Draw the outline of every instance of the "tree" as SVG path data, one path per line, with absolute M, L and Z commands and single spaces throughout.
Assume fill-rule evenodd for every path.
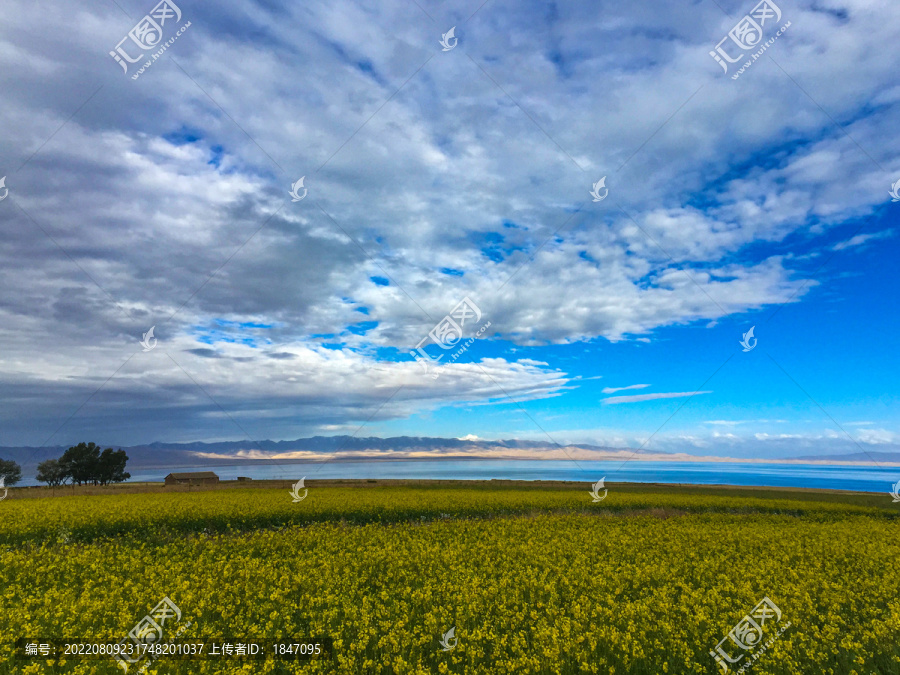
M 115 451 L 111 448 L 104 449 L 101 455 L 100 447 L 93 442 L 87 443 L 83 442 L 69 448 L 58 461 L 58 465 L 61 479 L 71 478 L 72 482 L 79 485 L 86 483 L 106 485 L 112 482 L 122 482 L 131 477 L 125 470 L 128 457 L 124 450 Z
M 94 442 L 86 443 L 82 442 L 75 446 L 69 447 L 64 453 L 59 462 L 66 477 L 71 478 L 72 482 L 79 484 L 91 482 L 96 484 L 99 467 L 100 449 Z
M 58 459 L 49 459 L 38 464 L 36 477 L 38 481 L 45 482 L 51 487 L 55 487 L 64 483 L 67 477 L 64 468 Z
M 112 482 L 122 482 L 130 478 L 130 473 L 126 472 L 125 469 L 128 457 L 124 450 L 113 451 L 112 448 L 107 448 L 101 454 L 99 460 L 97 476 L 98 482 L 102 485 L 107 485 Z
M 6 486 L 10 486 L 14 485 L 21 480 L 21 466 L 12 460 L 6 460 L 0 459 L 0 477 L 2 477 Z

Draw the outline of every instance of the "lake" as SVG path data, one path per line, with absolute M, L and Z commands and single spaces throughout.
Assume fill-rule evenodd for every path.
M 605 476 L 608 484 L 621 482 L 786 487 L 831 489 L 889 493 L 893 483 L 900 481 L 900 467 L 746 463 L 629 461 L 623 465 L 622 461 L 579 461 L 577 467 L 572 461 L 560 460 L 397 460 L 393 461 L 347 461 L 299 464 L 262 463 L 239 466 L 215 466 L 177 467 L 174 471 L 213 471 L 224 480 L 235 480 L 239 475 L 259 479 L 375 479 L 560 480 L 593 482 Z M 136 470 L 131 471 L 133 481 L 162 481 L 169 470 Z M 21 485 L 37 484 L 31 479 Z

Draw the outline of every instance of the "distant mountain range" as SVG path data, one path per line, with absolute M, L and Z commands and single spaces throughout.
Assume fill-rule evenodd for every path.
M 578 458 L 631 455 L 661 455 L 637 450 L 586 445 L 555 446 L 544 442 L 521 440 L 485 440 L 425 437 L 356 437 L 344 436 L 318 436 L 285 441 L 241 441 L 170 443 L 155 442 L 147 445 L 113 446 L 125 450 L 129 457 L 128 467 L 141 469 L 212 465 L 238 465 L 273 460 L 280 462 L 305 462 L 322 459 L 341 460 L 484 458 L 568 459 L 565 451 L 589 454 Z M 46 459 L 61 456 L 68 446 L 43 447 L 0 447 L 0 458 L 13 460 L 31 466 Z
M 859 453 L 829 456 L 802 456 L 780 459 L 740 459 L 724 457 L 693 455 L 579 444 L 560 446 L 538 441 L 516 440 L 492 440 L 401 436 L 388 438 L 370 437 L 318 436 L 287 441 L 244 441 L 169 443 L 156 442 L 148 445 L 120 446 L 129 456 L 128 469 L 167 469 L 171 468 L 255 464 L 274 461 L 280 464 L 316 461 L 379 460 L 415 459 L 420 460 L 459 459 L 544 459 L 677 461 L 690 462 L 707 461 L 730 462 L 871 464 L 873 460 L 880 464 L 900 463 L 900 453 Z M 68 446 L 46 447 L 0 447 L 0 458 L 16 460 L 29 472 L 40 461 L 61 456 Z

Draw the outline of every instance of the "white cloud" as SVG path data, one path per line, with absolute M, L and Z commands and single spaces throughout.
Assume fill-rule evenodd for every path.
M 885 231 L 873 233 L 855 235 L 848 240 L 835 244 L 832 248 L 833 250 L 838 251 L 857 246 L 859 246 L 867 242 L 880 239 L 887 238 L 893 235 L 893 230 L 885 230 Z
M 696 395 L 712 393 L 712 391 L 698 391 L 694 392 L 681 392 L 659 393 L 635 395 L 619 396 L 602 399 L 602 404 L 613 404 L 639 402 L 661 399 L 689 397 Z
M 854 435 L 858 441 L 863 443 L 875 445 L 897 445 L 900 441 L 900 434 L 886 429 L 862 429 Z
M 636 384 L 623 387 L 604 387 L 601 392 L 604 394 L 616 393 L 614 392 L 620 391 L 645 388 L 651 386 L 648 384 Z

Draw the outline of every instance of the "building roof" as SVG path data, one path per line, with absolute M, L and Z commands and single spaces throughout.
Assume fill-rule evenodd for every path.
M 216 473 L 209 471 L 205 471 L 203 472 L 189 472 L 171 473 L 166 476 L 166 479 L 170 478 L 179 479 L 213 478 L 218 478 Z

